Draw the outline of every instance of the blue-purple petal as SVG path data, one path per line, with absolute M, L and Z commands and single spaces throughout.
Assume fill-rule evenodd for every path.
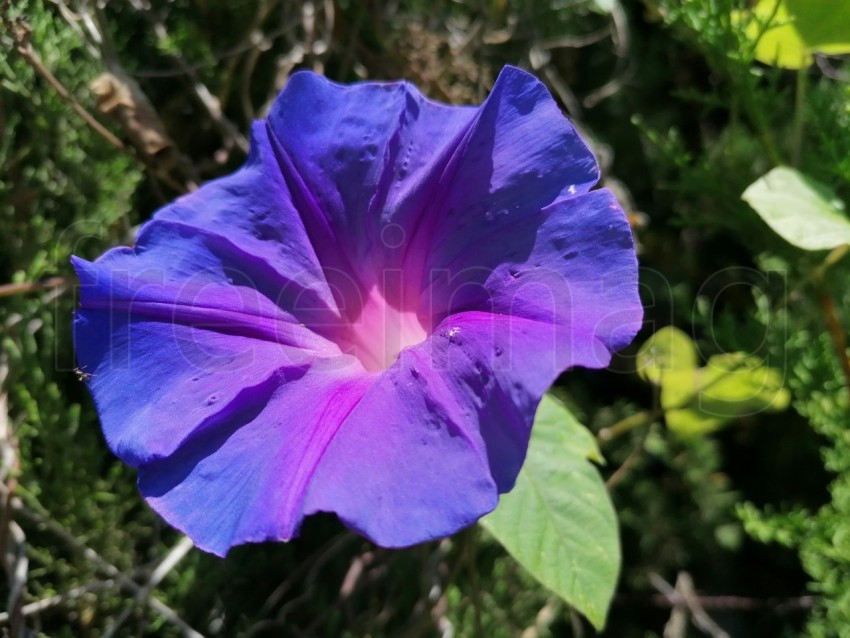
M 514 483 L 525 456 L 533 415 L 541 396 L 562 371 L 573 366 L 601 367 L 634 336 L 641 319 L 634 248 L 625 216 L 608 190 L 589 192 L 599 177 L 594 157 L 539 81 L 519 69 L 505 68 L 482 107 L 451 107 L 431 102 L 407 83 L 339 85 L 305 72 L 293 76 L 265 121 L 254 124 L 251 155 L 243 169 L 176 200 L 143 228 L 134 247 L 113 249 L 94 263 L 75 260 L 82 288 L 74 332 L 79 362 L 89 378 L 108 444 L 119 457 L 139 470 L 139 487 L 151 506 L 203 548 L 220 555 L 239 543 L 293 538 L 306 514 L 325 510 L 381 545 L 399 547 L 451 534 L 487 513 Z M 369 341 L 385 316 L 398 321 L 397 332 Z M 383 344 L 396 338 L 405 344 L 394 363 Z

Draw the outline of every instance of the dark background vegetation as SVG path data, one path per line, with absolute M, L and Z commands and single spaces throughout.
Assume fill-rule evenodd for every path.
M 474 532 L 404 551 L 385 551 L 344 530 L 332 516 L 310 519 L 293 543 L 240 547 L 223 560 L 186 548 L 137 496 L 132 472 L 113 459 L 103 443 L 92 404 L 74 369 L 69 327 L 75 294 L 69 254 L 94 258 L 109 246 L 131 242 L 134 228 L 181 191 L 236 168 L 244 159 L 249 121 L 260 116 L 293 70 L 309 67 L 339 81 L 407 78 L 436 100 L 472 104 L 484 98 L 503 64 L 521 65 L 540 77 L 595 148 L 606 178 L 632 216 L 640 249 L 646 327 L 608 371 L 570 370 L 558 383 L 575 414 L 596 433 L 646 410 L 653 418 L 602 444 L 607 478 L 620 520 L 625 563 L 604 636 L 850 636 L 850 442 L 847 391 L 824 312 L 824 298 L 832 300 L 847 330 L 848 266 L 840 261 L 816 287 L 810 275 L 825 255 L 803 254 L 773 234 L 740 198 L 745 187 L 779 162 L 794 162 L 850 201 L 850 86 L 842 58 L 823 58 L 803 73 L 809 90 L 795 105 L 798 74 L 756 63 L 730 15 L 747 4 L 730 0 L 436 0 L 74 1 L 22 0 L 4 4 L 0 46 L 0 441 L 7 611 L 2 624 L 11 634 L 67 637 L 192 635 L 188 627 L 208 636 L 591 636 L 591 628 L 531 578 L 490 537 Z M 702 357 L 743 350 L 780 369 L 794 400 L 787 412 L 752 414 L 713 434 L 684 440 L 667 431 L 655 391 L 634 373 L 634 353 L 650 333 L 672 324 L 696 338 Z M 182 559 L 169 570 L 155 571 L 166 556 Z M 793 141 L 797 118 L 805 122 L 801 146 Z M 75 108 L 106 127 L 99 132 Z

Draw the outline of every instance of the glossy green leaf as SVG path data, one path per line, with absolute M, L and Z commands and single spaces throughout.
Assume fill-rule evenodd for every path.
M 755 7 L 746 31 L 747 37 L 756 43 L 755 58 L 762 63 L 789 69 L 805 68 L 812 63 L 813 57 L 797 29 L 795 23 L 784 2 L 780 2 L 777 8 L 777 0 L 761 0 Z
M 763 365 L 759 359 L 739 353 L 712 356 L 705 367 L 689 371 L 681 370 L 665 376 L 661 394 L 661 404 L 665 411 L 665 419 L 669 428 L 681 436 L 695 436 L 714 431 L 735 419 L 764 412 L 776 412 L 786 409 L 790 402 L 790 393 L 784 388 L 781 371 Z
M 789 167 L 779 167 L 772 170 L 747 188 L 742 197 L 774 231 L 790 243 L 806 250 L 832 249 L 840 245 L 850 243 L 850 220 L 843 213 L 844 206 L 827 187 Z
M 536 416 L 527 458 L 513 490 L 502 496 L 496 510 L 481 521 L 483 526 L 490 531 L 524 568 L 542 583 L 587 617 L 596 628 L 604 626 L 608 608 L 615 589 L 621 560 L 616 517 L 609 495 L 597 470 L 588 459 L 600 457 L 594 437 L 556 399 L 546 396 L 542 401 Z
M 789 14 L 793 16 L 795 26 L 804 41 L 811 51 L 833 54 L 842 54 L 850 52 L 850 3 L 846 0 L 783 0 Z
M 759 0 L 749 16 L 746 35 L 756 43 L 755 58 L 764 63 L 790 69 L 804 68 L 810 65 L 816 52 L 838 54 L 850 52 L 850 3 L 843 0 Z
M 663 374 L 673 371 L 693 370 L 697 365 L 698 360 L 696 347 L 692 339 L 684 332 L 677 328 L 671 326 L 662 328 L 656 332 L 644 342 L 637 355 L 637 371 L 642 378 L 656 384 L 662 384 Z

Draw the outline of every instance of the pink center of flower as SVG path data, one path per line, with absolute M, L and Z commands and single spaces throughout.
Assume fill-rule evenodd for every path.
M 415 310 L 397 306 L 387 301 L 382 291 L 376 286 L 369 291 L 358 316 L 353 319 L 340 343 L 344 350 L 357 357 L 366 369 L 372 371 L 379 371 L 390 367 L 404 348 L 420 343 L 428 337 L 428 331 L 419 319 Z

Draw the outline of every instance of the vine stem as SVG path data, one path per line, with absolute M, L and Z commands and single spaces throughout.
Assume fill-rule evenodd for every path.
M 650 424 L 668 412 L 685 409 L 704 392 L 723 380 L 730 374 L 742 367 L 743 363 L 739 362 L 727 370 L 721 375 L 704 384 L 697 387 L 694 392 L 672 406 L 661 406 L 659 399 L 655 401 L 655 407 L 651 410 L 645 410 L 629 416 L 607 427 L 601 429 L 597 434 L 597 443 L 604 444 L 640 426 Z
M 819 300 L 825 321 L 845 378 L 845 385 L 850 396 L 850 359 L 847 352 L 847 341 L 845 333 L 837 314 L 836 306 L 833 296 L 825 292 L 821 292 L 819 296 Z
M 805 67 L 798 69 L 796 81 L 795 104 L 792 137 L 792 163 L 795 168 L 799 168 L 801 160 L 805 125 L 805 103 L 807 88 L 807 69 Z
M 837 357 L 845 379 L 845 385 L 850 396 L 850 357 L 847 350 L 847 337 L 838 315 L 834 297 L 829 293 L 825 283 L 827 271 L 850 252 L 850 245 L 845 244 L 834 248 L 827 256 L 822 263 L 811 272 L 810 279 L 817 295 L 822 314 Z

